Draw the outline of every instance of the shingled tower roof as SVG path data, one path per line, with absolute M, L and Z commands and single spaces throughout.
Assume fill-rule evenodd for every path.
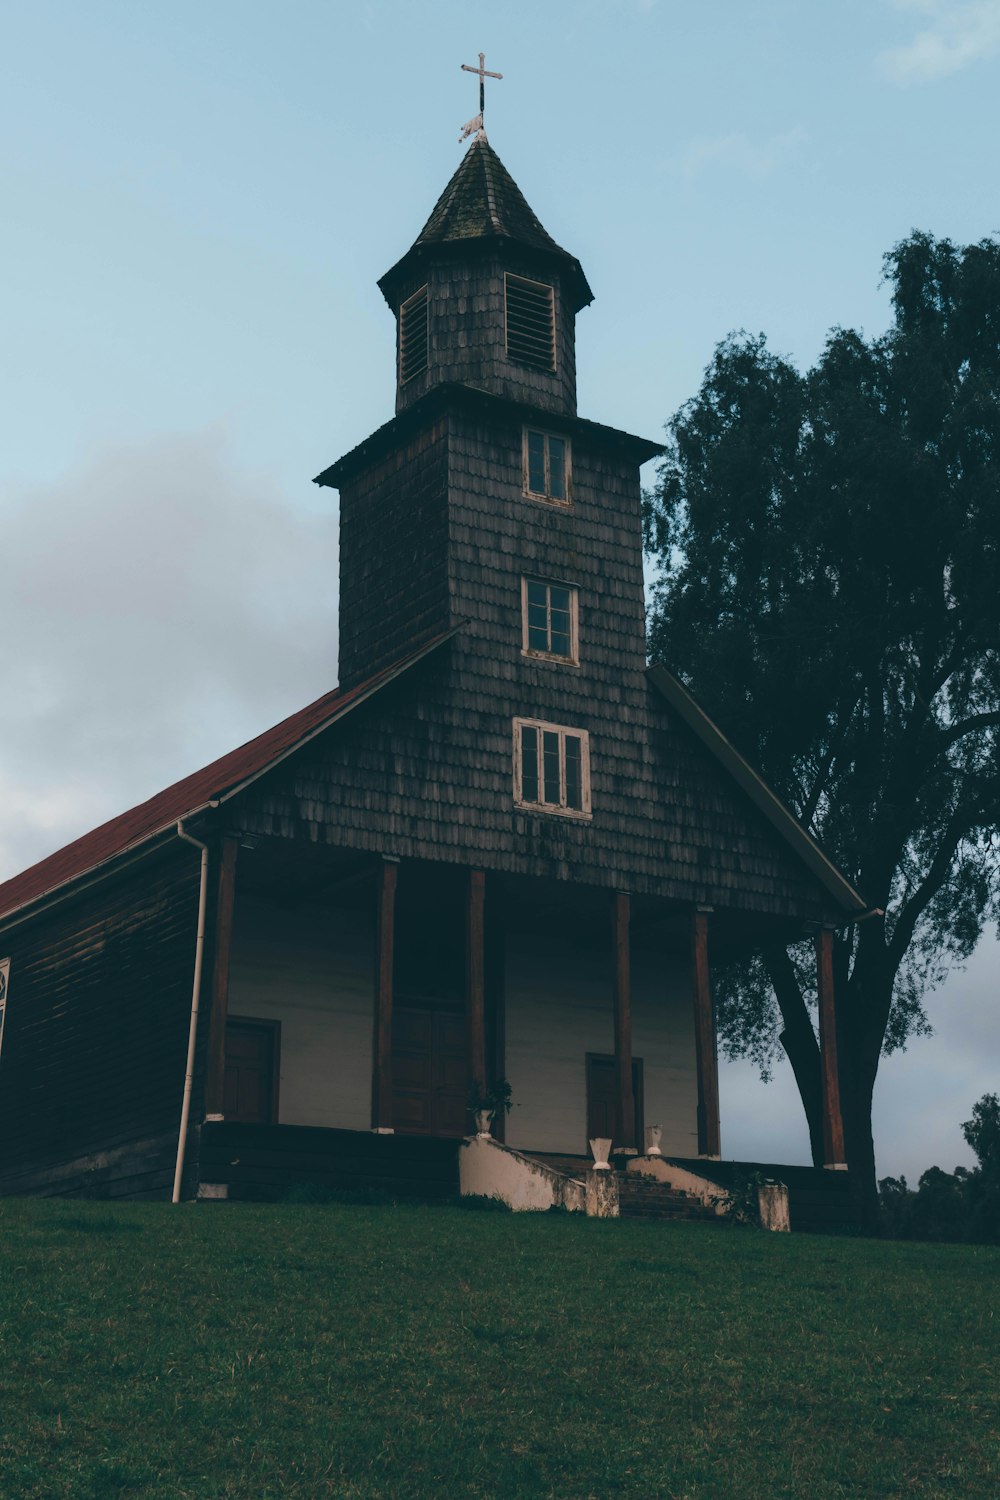
M 476 138 L 441 195 L 424 226 L 408 252 L 380 279 L 379 286 L 391 306 L 395 304 L 394 290 L 400 278 L 414 261 L 445 246 L 468 250 L 472 241 L 508 241 L 562 264 L 574 296 L 575 312 L 594 299 L 579 261 L 557 244 L 544 228 L 506 168 L 483 134 Z

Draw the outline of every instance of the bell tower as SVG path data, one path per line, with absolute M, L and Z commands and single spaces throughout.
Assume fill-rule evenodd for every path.
M 549 236 L 483 133 L 479 132 L 410 249 L 378 282 L 397 322 L 396 411 L 404 411 L 440 384 L 458 382 L 513 400 L 525 401 L 547 411 L 571 415 L 576 413 L 575 317 L 593 298 L 580 263 Z

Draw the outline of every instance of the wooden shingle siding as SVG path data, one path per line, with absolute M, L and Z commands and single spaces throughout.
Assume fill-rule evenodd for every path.
M 520 423 L 498 402 L 494 414 L 469 415 L 455 408 L 405 450 L 413 455 L 434 443 L 436 478 L 447 498 L 444 582 L 434 573 L 435 609 L 448 608 L 444 626 L 468 622 L 449 644 L 335 730 L 247 792 L 242 814 L 249 829 L 413 858 L 438 859 L 758 912 L 815 919 L 820 913 L 818 889 L 774 832 L 650 686 L 645 674 L 639 487 L 635 463 L 608 437 L 573 427 L 573 504 L 559 509 L 523 495 Z M 511 725 L 515 717 L 536 718 L 589 732 L 593 822 L 581 828 L 562 818 L 514 809 Z M 579 587 L 580 666 L 530 660 L 521 656 L 520 581 L 523 572 L 568 580 Z M 351 679 L 376 669 L 400 640 L 432 627 L 419 613 L 408 625 L 401 600 L 382 593 L 390 643 L 383 642 L 376 611 L 366 657 L 355 643 L 347 667 Z M 371 479 L 363 464 L 344 487 L 352 526 L 398 503 L 396 484 L 373 458 Z M 371 527 L 371 579 L 381 560 L 384 527 Z
M 28 1191 L 45 1184 L 45 1171 L 51 1172 L 51 1191 L 113 1192 L 110 1184 L 130 1179 L 129 1195 L 168 1192 L 180 1114 L 195 946 L 199 866 L 196 855 L 187 850 L 143 863 L 66 906 L 58 906 L 11 934 L 12 973 L 0 1070 L 0 1191 Z M 23 1170 L 29 1163 L 39 1182 L 29 1181 Z
M 429 353 L 427 370 L 398 385 L 396 410 L 405 410 L 435 385 L 458 381 L 512 400 L 527 401 L 546 413 L 572 415 L 576 410 L 575 317 L 564 293 L 561 275 L 554 267 L 540 268 L 537 260 L 513 246 L 503 254 L 465 254 L 459 262 L 452 256 L 441 256 L 421 266 L 405 289 L 404 300 L 427 284 Z M 554 371 L 533 368 L 508 357 L 506 342 L 506 309 L 504 277 L 507 272 L 553 286 L 556 358 Z
M 447 628 L 449 616 L 447 569 L 447 440 L 445 423 L 442 419 L 412 437 L 405 446 L 386 455 L 341 490 L 340 601 L 340 685 L 345 689 L 363 681 Z

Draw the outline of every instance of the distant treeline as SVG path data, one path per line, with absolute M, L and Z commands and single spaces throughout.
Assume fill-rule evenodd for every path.
M 892 1237 L 921 1240 L 1000 1244 L 1000 1101 L 996 1094 L 986 1094 L 974 1105 L 971 1119 L 962 1125 L 963 1135 L 978 1160 L 978 1166 L 970 1170 L 958 1166 L 951 1174 L 934 1165 L 921 1175 L 916 1191 L 909 1189 L 905 1177 L 882 1179 L 879 1183 L 880 1202 L 886 1231 Z

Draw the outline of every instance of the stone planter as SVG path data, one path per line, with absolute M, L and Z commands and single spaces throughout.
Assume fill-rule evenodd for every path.
M 660 1157 L 662 1153 L 660 1147 L 660 1143 L 662 1136 L 662 1128 L 656 1125 L 652 1125 L 645 1128 L 645 1156 L 650 1157 Z
M 477 1138 L 481 1139 L 486 1138 L 491 1138 L 491 1125 L 493 1117 L 493 1112 L 487 1109 L 475 1111 L 475 1119 Z

